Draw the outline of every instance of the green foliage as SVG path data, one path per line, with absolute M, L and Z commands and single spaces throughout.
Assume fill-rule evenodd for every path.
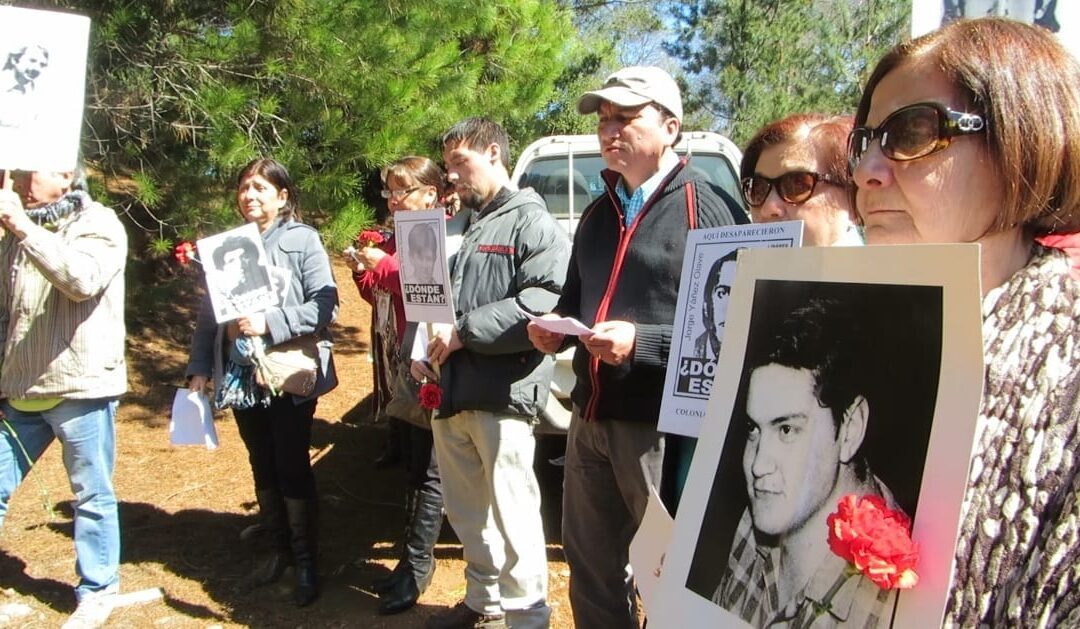
M 911 0 L 695 0 L 669 3 L 679 27 L 677 36 L 667 47 L 696 79 L 689 93 L 688 109 L 699 107 L 712 112 L 721 121 L 722 130 L 742 146 L 758 128 L 771 121 L 796 112 L 853 113 L 862 85 L 874 63 L 909 30 Z
M 90 15 L 92 23 L 83 154 L 102 190 L 135 226 L 144 250 L 161 253 L 164 242 L 210 234 L 237 223 L 233 190 L 237 171 L 252 158 L 267 154 L 285 163 L 297 183 L 305 219 L 321 227 L 331 243 L 373 220 L 374 187 L 369 181 L 381 166 L 409 152 L 438 156 L 437 139 L 453 122 L 470 115 L 488 115 L 514 129 L 533 125 L 575 45 L 569 11 L 548 0 L 447 0 L 437 3 L 415 0 L 174 0 L 52 0 L 40 8 L 60 8 Z

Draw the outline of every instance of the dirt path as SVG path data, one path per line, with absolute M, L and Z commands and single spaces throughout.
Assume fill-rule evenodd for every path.
M 170 334 L 145 332 L 129 337 L 131 392 L 122 402 L 118 424 L 118 459 L 115 480 L 121 504 L 123 547 L 121 573 L 124 592 L 161 587 L 164 599 L 115 611 L 109 627 L 357 627 L 390 628 L 422 627 L 425 619 L 464 597 L 462 550 L 447 524 L 436 552 L 438 565 L 433 584 L 415 609 L 397 616 L 377 616 L 377 599 L 366 586 L 395 563 L 392 545 L 403 525 L 403 475 L 400 469 L 375 470 L 370 463 L 379 453 L 386 425 L 374 422 L 370 412 L 371 367 L 367 354 L 369 310 L 356 293 L 346 267 L 335 266 L 342 305 L 335 332 L 338 342 L 334 350 L 342 386 L 319 401 L 311 451 L 321 495 L 323 596 L 312 606 L 299 611 L 289 601 L 288 588 L 261 590 L 245 596 L 233 592 L 237 580 L 249 567 L 251 550 L 238 540 L 238 532 L 253 521 L 256 508 L 246 453 L 229 414 L 220 414 L 215 422 L 222 446 L 216 450 L 169 447 L 167 424 L 174 389 L 181 382 L 187 347 Z M 12 500 L 0 539 L 0 627 L 58 627 L 73 609 L 74 555 L 71 539 L 71 496 L 57 446 L 48 450 Z M 545 461 L 538 464 L 545 504 L 553 627 L 572 627 L 566 593 L 568 572 L 558 540 L 559 473 Z M 51 516 L 42 505 L 47 502 L 55 507 Z

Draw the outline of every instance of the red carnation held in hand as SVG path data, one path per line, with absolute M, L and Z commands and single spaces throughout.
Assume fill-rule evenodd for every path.
M 422 408 L 429 409 L 438 409 L 441 404 L 441 389 L 436 383 L 430 382 L 426 382 L 420 387 L 419 394 L 419 401 Z
M 382 244 L 386 241 L 386 237 L 378 230 L 363 230 L 358 235 L 356 239 L 358 248 L 364 248 L 371 247 Z
M 910 538 L 910 519 L 902 511 L 889 509 L 884 499 L 879 496 L 867 496 L 861 497 L 851 494 L 843 497 L 839 502 L 837 511 L 827 518 L 829 530 L 828 542 L 832 551 L 852 564 L 868 578 L 883 589 L 907 589 L 917 584 L 918 576 L 914 569 L 918 561 L 918 546 Z
M 188 241 L 181 241 L 174 249 L 174 257 L 181 265 L 185 266 L 189 265 L 193 261 L 197 262 L 196 254 L 194 245 Z

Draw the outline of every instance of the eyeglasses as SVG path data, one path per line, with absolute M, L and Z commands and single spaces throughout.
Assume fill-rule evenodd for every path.
M 408 196 L 414 192 L 423 188 L 425 186 L 416 186 L 401 190 L 382 189 L 380 193 L 382 198 L 400 200 Z
M 986 129 L 985 119 L 979 114 L 955 111 L 936 103 L 918 103 L 901 108 L 892 113 L 877 128 L 857 127 L 849 134 L 848 149 L 849 168 L 853 171 L 873 141 L 879 138 L 882 155 L 894 161 L 908 161 L 921 158 L 946 148 L 956 136 L 984 133 Z
M 744 198 L 749 205 L 757 207 L 763 204 L 767 198 L 771 189 L 775 188 L 780 198 L 788 204 L 801 204 L 808 200 L 813 194 L 818 181 L 836 185 L 843 185 L 842 180 L 827 174 L 803 171 L 793 171 L 782 174 L 778 177 L 771 178 L 756 174 L 741 181 L 741 187 Z

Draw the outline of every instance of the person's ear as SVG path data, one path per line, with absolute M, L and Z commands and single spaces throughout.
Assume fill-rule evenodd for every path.
M 865 438 L 868 424 L 869 406 L 865 396 L 859 395 L 853 401 L 846 411 L 841 425 L 839 437 L 840 447 L 840 461 L 845 464 L 850 463 L 860 448 Z
M 278 198 L 284 206 L 288 201 L 289 195 L 289 188 L 281 188 L 278 192 Z
M 663 126 L 670 138 L 669 144 L 673 145 L 676 137 L 677 137 L 681 128 L 681 124 L 679 120 L 673 116 L 665 119 L 663 123 Z
M 493 142 L 486 148 L 485 154 L 489 161 L 493 165 L 497 165 L 501 163 L 501 148 L 499 144 Z
M 72 171 L 61 171 L 54 174 L 63 181 L 62 187 L 66 190 L 71 190 L 73 184 L 75 179 L 75 173 Z

